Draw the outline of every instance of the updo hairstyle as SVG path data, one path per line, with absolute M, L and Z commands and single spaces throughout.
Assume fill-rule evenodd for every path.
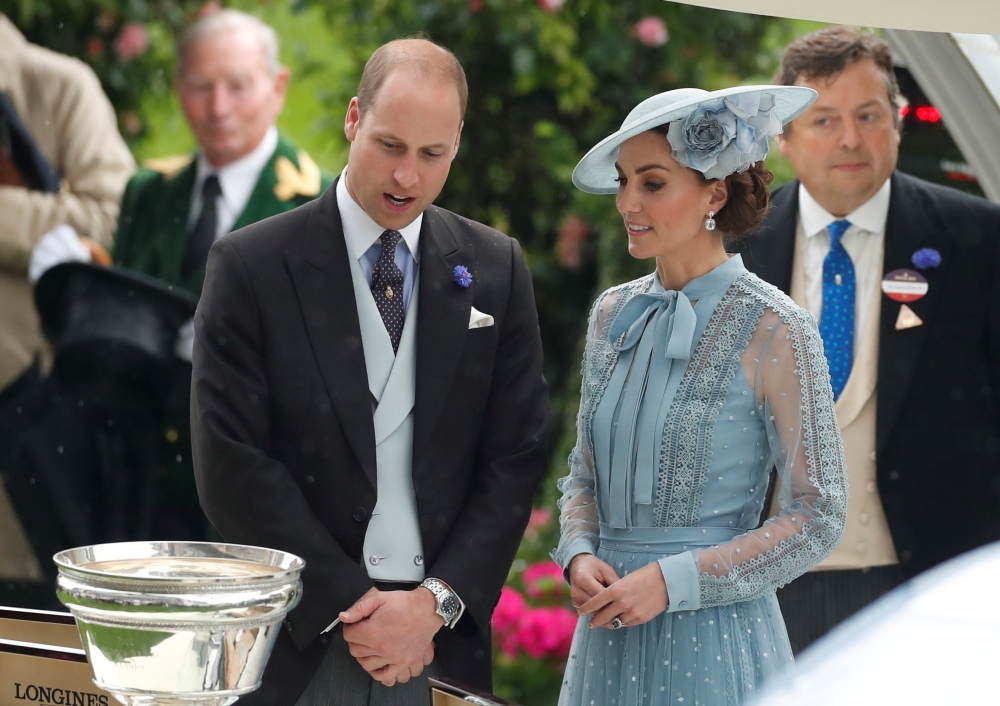
M 774 174 L 765 166 L 763 161 L 758 161 L 745 171 L 731 174 L 724 179 L 728 185 L 728 196 L 726 204 L 714 216 L 718 229 L 724 236 L 727 242 L 736 241 L 742 236 L 751 232 L 759 226 L 767 212 L 770 200 L 769 186 L 773 180 Z M 664 124 L 650 129 L 666 138 L 670 124 Z M 691 169 L 702 182 L 709 181 L 699 170 Z

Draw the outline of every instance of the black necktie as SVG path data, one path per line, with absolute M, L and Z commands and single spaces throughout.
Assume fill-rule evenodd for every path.
M 394 261 L 396 247 L 402 236 L 397 230 L 386 230 L 380 237 L 382 245 L 381 253 L 373 268 L 371 290 L 381 316 L 392 343 L 394 354 L 398 349 L 405 318 L 403 300 L 403 274 Z
M 221 189 L 217 175 L 211 174 L 205 180 L 202 187 L 202 204 L 200 213 L 188 240 L 182 263 L 181 272 L 182 277 L 186 278 L 206 262 L 209 251 L 215 239 L 218 221 L 217 206 L 217 199 L 221 194 Z

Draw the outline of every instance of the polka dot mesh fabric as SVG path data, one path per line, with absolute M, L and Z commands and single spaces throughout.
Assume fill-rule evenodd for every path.
M 607 291 L 592 311 L 584 361 L 577 444 L 569 460 L 570 474 L 561 481 L 561 540 L 552 557 L 565 568 L 578 552 L 592 553 L 610 565 L 620 577 L 659 561 L 670 594 L 670 608 L 646 623 L 617 630 L 591 629 L 581 617 L 564 677 L 559 706 L 628 705 L 736 706 L 751 698 L 763 682 L 791 664 L 791 651 L 774 591 L 829 556 L 841 538 L 846 514 L 847 490 L 846 465 L 836 419 L 827 363 L 814 317 L 750 273 L 734 258 L 685 287 L 698 320 L 690 358 L 643 376 L 635 355 L 608 337 L 613 322 L 633 299 L 661 285 L 651 276 Z M 637 480 L 651 469 L 638 467 L 642 449 L 609 442 L 616 422 L 641 431 L 643 419 L 657 419 L 654 488 L 648 499 Z M 781 513 L 760 525 L 771 468 L 779 470 Z M 678 327 L 657 326 L 653 313 L 641 336 L 655 336 L 651 358 L 662 357 Z M 641 383 L 637 414 L 626 408 L 628 387 Z M 627 456 L 623 465 L 612 462 L 619 453 Z M 624 483 L 613 477 L 624 468 Z M 615 382 L 628 372 L 624 386 Z

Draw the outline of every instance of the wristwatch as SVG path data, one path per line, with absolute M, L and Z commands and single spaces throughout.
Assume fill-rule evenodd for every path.
M 460 602 L 456 594 L 443 581 L 433 578 L 427 578 L 420 585 L 433 593 L 436 600 L 436 613 L 443 618 L 446 626 L 451 627 L 460 609 Z

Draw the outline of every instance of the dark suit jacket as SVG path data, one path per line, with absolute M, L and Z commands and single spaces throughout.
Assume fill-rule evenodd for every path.
M 929 283 L 928 295 L 908 305 L 925 323 L 903 331 L 894 329 L 901 304 L 883 296 L 881 304 L 876 423 L 877 485 L 901 566 L 908 577 L 975 547 L 1000 538 L 1000 208 L 984 200 L 896 172 L 892 175 L 890 203 L 885 237 L 884 272 L 913 267 L 910 256 L 921 247 L 940 251 L 942 266 L 922 271 Z M 740 245 L 747 269 L 786 292 L 790 291 L 798 210 L 798 181 L 775 190 L 766 222 Z
M 376 454 L 371 400 L 347 250 L 334 187 L 317 200 L 293 211 L 256 223 L 216 241 L 209 255 L 206 282 L 196 316 L 191 415 L 196 478 L 204 511 L 227 540 L 289 551 L 305 559 L 303 600 L 289 616 L 265 675 L 265 687 L 246 702 L 292 705 L 317 669 L 328 638 L 319 634 L 342 612 L 374 585 L 360 561 L 366 529 L 376 501 Z M 425 213 L 421 227 L 413 469 L 427 575 L 447 581 L 468 607 L 455 629 L 438 632 L 436 662 L 446 676 L 481 689 L 491 690 L 490 618 L 526 525 L 534 493 L 545 471 L 548 405 L 531 280 L 516 240 L 432 205 Z M 471 306 L 494 317 L 496 325 L 468 330 Z M 452 272 L 462 264 L 474 275 L 471 287 L 459 287 Z

